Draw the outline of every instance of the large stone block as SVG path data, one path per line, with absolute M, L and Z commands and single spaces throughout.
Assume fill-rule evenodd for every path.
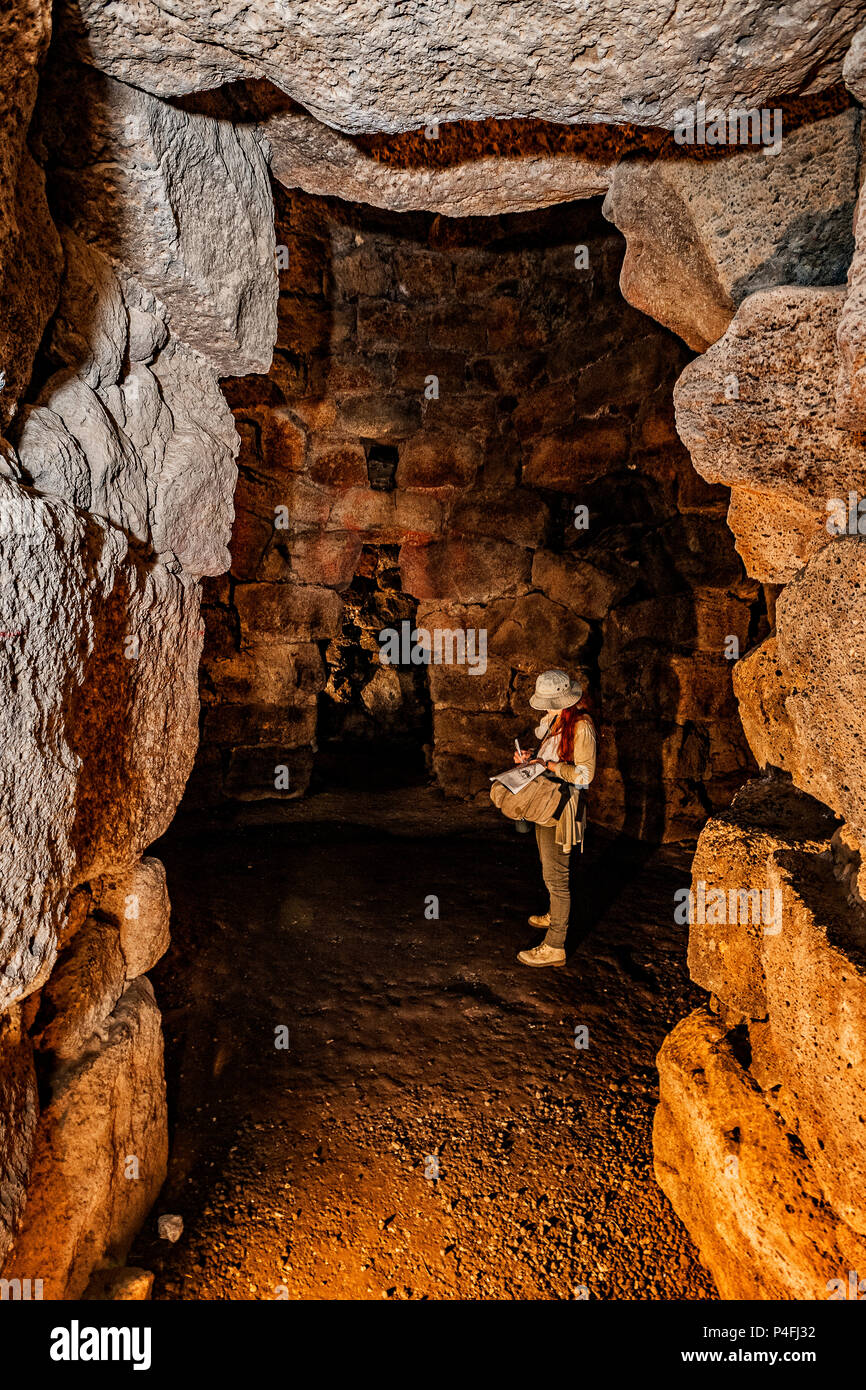
M 396 480 L 399 488 L 432 488 L 449 487 L 462 488 L 472 483 L 482 458 L 483 451 L 480 442 L 469 435 L 426 430 L 401 445 Z
M 240 619 L 242 636 L 245 644 L 265 641 L 290 643 L 305 642 L 333 636 L 337 632 L 342 606 L 341 598 L 332 590 L 323 586 L 269 583 L 237 585 L 234 598 Z
M 626 236 L 627 248 L 620 279 L 624 298 L 680 335 L 694 350 L 702 352 L 723 335 L 738 305 L 751 293 L 778 285 L 830 285 L 843 283 L 852 251 L 851 221 L 857 194 L 859 154 L 859 113 L 854 106 L 775 132 L 782 137 L 777 151 L 755 147 L 702 151 L 704 158 L 689 157 L 687 150 L 665 150 L 652 160 L 629 159 L 617 167 L 602 210 Z
M 559 127 L 534 134 L 501 121 L 438 129 L 434 143 L 420 131 L 388 141 L 387 149 L 357 142 L 317 120 L 264 83 L 248 83 L 242 101 L 270 145 L 272 175 L 288 189 L 301 188 L 315 196 L 335 197 L 396 211 L 431 210 L 454 218 L 514 212 L 595 196 L 607 190 L 616 165 L 626 152 L 658 146 L 658 134 L 620 127 Z
M 749 575 L 771 582 L 770 576 L 792 578 L 827 541 L 827 513 L 819 509 L 812 500 L 805 502 L 783 492 L 773 493 L 735 485 L 731 488 L 727 522 L 736 538 L 736 548 Z
M 484 766 L 488 766 L 491 773 L 499 772 L 513 760 L 514 738 L 519 736 L 525 727 L 524 721 L 506 711 L 491 713 L 479 713 L 458 709 L 439 707 L 434 711 L 434 742 L 442 754 L 465 757 Z
M 780 939 L 767 933 L 776 931 L 776 921 L 764 922 L 774 914 L 753 911 L 747 902 L 743 913 L 737 898 L 737 920 L 731 920 L 727 908 L 730 893 L 772 892 L 771 872 L 777 851 L 796 849 L 815 854 L 828 849 L 837 822 L 828 809 L 795 788 L 787 779 L 777 777 L 747 783 L 736 795 L 730 808 L 709 820 L 701 832 L 692 867 L 693 912 L 689 930 L 688 965 L 693 981 L 723 1001 L 728 1010 L 753 1018 L 765 1018 L 768 1008 L 763 957 L 768 942 Z M 725 912 L 718 912 L 711 899 L 715 889 L 723 891 Z M 704 884 L 702 898 L 698 899 L 699 885 Z
M 781 932 L 764 937 L 763 952 L 774 1083 L 782 1085 L 776 1103 L 795 1126 L 830 1204 L 860 1236 L 866 1236 L 866 1000 L 866 911 L 852 907 L 842 883 L 834 875 L 831 857 L 792 850 L 774 854 L 768 866 L 767 884 L 780 894 Z
M 742 724 L 754 757 L 761 768 L 772 767 L 779 768 L 793 776 L 797 768 L 796 736 L 785 705 L 786 688 L 779 657 L 777 636 L 771 635 L 736 664 L 733 673 L 734 690 L 738 701 Z
M 507 708 L 511 676 L 511 669 L 499 661 L 488 659 L 485 671 L 475 670 L 466 665 L 431 664 L 428 669 L 430 694 L 435 707 L 439 706 L 480 711 L 500 711 Z
M 480 805 L 489 805 L 490 779 L 491 772 L 488 762 L 475 760 L 467 756 L 459 756 L 444 752 L 434 751 L 432 759 L 433 771 L 439 786 L 446 795 L 475 801 Z
M 724 1299 L 827 1300 L 836 1278 L 847 1284 L 849 1269 L 866 1269 L 866 1243 L 847 1226 L 829 1204 L 803 1148 L 738 1059 L 736 1039 L 726 1035 L 724 1026 L 703 1008 L 683 1020 L 665 1041 L 659 1054 L 660 1102 L 655 1118 L 653 1138 L 656 1178 L 694 1239 Z
M 165 869 L 161 861 L 153 856 L 145 856 L 131 866 L 104 876 L 94 886 L 94 910 L 99 917 L 106 919 L 117 926 L 126 979 L 131 980 L 149 971 L 167 951 L 170 943 L 170 908 Z
M 116 926 L 89 917 L 59 958 L 50 978 L 41 993 L 33 1034 L 38 1050 L 58 1060 L 68 1060 L 80 1055 L 108 1015 L 112 1012 L 124 989 L 126 978 L 125 962 Z
M 533 587 L 542 590 L 549 599 L 568 608 L 588 620 L 600 620 L 606 617 L 610 609 L 627 595 L 636 582 L 637 577 L 634 569 L 610 563 L 610 557 L 594 553 L 590 559 L 579 553 L 558 554 L 540 549 L 533 555 L 532 578 Z
M 216 574 L 227 568 L 238 434 L 211 367 L 198 353 L 169 337 L 155 298 L 127 275 L 120 281 L 103 254 L 66 229 L 63 235 L 67 258 L 60 305 L 52 330 L 51 352 L 67 365 L 46 382 L 35 405 L 22 411 L 14 439 L 25 478 L 42 492 L 56 495 L 109 520 L 159 554 L 175 554 L 190 575 Z
M 839 318 L 838 341 L 840 361 L 836 395 L 838 423 L 850 429 L 863 430 L 866 426 L 866 203 L 861 195 L 858 201 L 854 223 L 855 249 L 848 272 L 848 292 Z M 860 29 L 855 36 L 844 62 L 843 73 L 846 84 L 862 107 L 866 100 L 866 29 Z
M 830 539 L 828 503 L 833 497 L 847 500 L 849 489 L 866 491 L 866 448 L 861 440 L 836 426 L 834 392 L 838 366 L 836 331 L 844 290 L 784 287 L 751 295 L 743 304 L 723 337 L 684 371 L 675 389 L 677 426 L 698 471 L 708 481 L 746 489 L 775 507 L 776 552 L 762 546 L 754 577 L 770 583 L 786 583 L 802 567 L 804 550 L 813 553 Z M 782 509 L 787 498 L 793 502 L 795 517 L 789 535 Z M 750 553 L 754 543 L 745 530 L 743 552 Z M 730 514 L 731 524 L 743 521 L 742 509 Z M 814 529 L 804 526 L 806 511 L 814 518 Z
M 315 703 L 318 694 L 325 684 L 325 672 L 320 651 L 314 643 L 274 644 L 266 641 L 250 645 L 240 652 L 218 659 L 204 658 L 207 676 L 203 693 L 204 703 L 211 703 L 216 699 L 226 704 L 243 703 L 269 705 Z
M 624 466 L 628 460 L 630 435 L 627 421 L 617 417 L 578 422 L 571 430 L 550 436 L 535 443 L 523 468 L 523 482 L 527 486 L 574 494 L 578 494 L 589 483 Z
M 223 789 L 226 795 L 237 799 L 254 801 L 266 799 L 292 800 L 304 794 L 309 783 L 313 764 L 313 753 L 310 747 L 286 748 L 281 744 L 266 746 L 238 746 L 233 749 L 230 756 Z
M 168 1144 L 161 1020 L 149 981 L 143 977 L 127 987 L 96 1045 L 53 1074 L 50 1097 L 40 1116 L 24 1215 L 13 1251 L 1 1273 L 6 1278 L 43 1278 L 46 1299 L 78 1299 L 99 1264 L 122 1263 L 165 1178 Z
M 721 653 L 672 654 L 650 641 L 633 643 L 619 653 L 603 648 L 600 659 L 603 700 L 608 717 L 622 721 L 631 720 L 635 708 L 640 706 L 642 714 L 677 723 L 698 720 L 703 723 L 736 720 L 736 706 L 733 695 L 730 664 Z
M 731 636 L 741 645 L 746 645 L 751 615 L 750 605 L 734 595 L 725 587 L 706 586 L 701 589 L 640 600 L 613 608 L 605 615 L 604 630 L 606 660 L 613 659 L 631 643 L 641 641 L 656 641 L 660 646 L 683 649 L 687 653 L 703 653 L 724 656 Z
M 589 623 L 565 606 L 553 602 L 542 593 L 528 593 L 512 601 L 505 600 L 490 604 L 483 610 L 484 618 L 474 625 L 488 628 L 488 652 L 519 671 L 534 674 L 545 668 L 573 669 L 581 664 L 591 633 Z
M 299 583 L 319 585 L 341 589 L 350 583 L 355 573 L 362 546 L 362 536 L 351 532 L 330 531 L 325 533 L 307 533 L 285 540 L 276 531 L 260 571 L 260 577 L 264 580 L 286 578 L 287 566 L 293 580 Z
M 523 592 L 528 588 L 531 564 L 531 551 L 507 542 L 482 539 L 464 540 L 453 539 L 425 546 L 403 545 L 400 551 L 400 571 L 403 590 L 420 600 L 451 599 L 459 603 L 475 603 Z
M 796 784 L 841 814 L 861 837 L 866 829 L 866 750 L 862 736 L 866 672 L 866 550 L 859 538 L 849 537 L 829 543 L 783 591 L 776 604 L 776 634 L 736 668 L 736 686 L 744 727 L 758 762 L 787 769 Z
M 12 1245 L 24 1207 L 33 1154 L 39 1110 L 37 1083 L 33 1062 L 33 1050 L 19 1006 L 14 1006 L 0 1016 L 0 1269 Z
M 220 376 L 267 371 L 275 339 L 278 290 L 272 201 L 264 149 L 255 130 L 204 114 L 188 112 L 85 66 L 53 67 L 46 80 L 41 134 L 49 155 L 53 199 L 64 221 L 85 240 L 98 245 L 114 263 L 130 272 L 165 305 L 173 336 L 200 353 Z
M 149 479 L 152 542 L 157 553 L 173 552 L 191 575 L 218 575 L 229 567 L 228 537 L 233 515 L 232 497 L 237 475 L 234 462 L 238 441 L 232 417 L 213 374 L 199 353 L 173 341 L 154 363 L 153 371 L 173 422 L 173 431 Z
M 442 122 L 512 114 L 563 122 L 632 122 L 670 127 L 684 95 L 722 106 L 764 106 L 783 93 L 821 90 L 839 81 L 843 55 L 861 20 L 855 9 L 839 0 L 791 4 L 784 29 L 772 8 L 749 12 L 749 44 L 744 46 L 742 15 L 727 6 L 709 21 L 704 7 L 690 0 L 671 29 L 668 9 L 654 5 L 636 15 L 624 11 L 620 0 L 603 0 L 585 20 L 576 50 L 573 13 L 548 3 L 504 12 L 489 0 L 463 11 L 431 8 L 420 1 L 394 11 L 363 5 L 348 11 L 276 8 L 268 0 L 175 11 L 149 0 L 128 11 L 106 10 L 100 0 L 64 7 L 76 29 L 81 56 L 125 80 L 165 96 L 214 87 L 245 77 L 266 77 L 319 119 L 345 131 L 412 130 L 435 118 Z M 497 62 L 480 61 L 484 55 L 496 54 Z
M 61 242 L 51 218 L 46 200 L 44 175 L 25 147 L 21 151 L 14 187 L 14 205 L 8 210 L 9 222 L 2 226 L 3 208 L 0 204 L 0 375 L 4 384 L 0 396 L 0 427 L 8 425 L 29 382 L 37 350 L 58 298 L 63 260 Z
M 0 706 L 7 714 L 0 770 L 3 908 L 0 929 L 0 1010 L 43 983 L 51 969 L 71 887 L 135 860 L 169 825 L 190 771 L 198 740 L 198 663 L 202 642 L 197 584 L 158 565 L 147 565 L 131 553 L 121 532 L 55 499 L 43 499 L 0 479 L 0 496 L 5 524 L 0 549 L 1 624 L 9 635 L 0 648 L 0 680 L 5 690 Z
M 549 519 L 548 509 L 538 498 L 527 492 L 516 492 L 504 496 L 500 493 L 478 494 L 473 490 L 468 496 L 460 497 L 452 507 L 447 523 L 449 535 L 468 538 L 491 537 L 525 547 L 535 547 L 542 541 Z
M 205 745 L 222 747 L 229 749 L 257 744 L 278 745 L 286 750 L 311 745 L 315 737 L 317 719 L 315 706 L 308 703 L 271 705 L 253 704 L 217 704 L 205 707 L 202 723 L 202 738 Z
M 4 79 L 0 102 L 0 380 L 0 432 L 7 426 L 28 383 L 37 349 L 57 301 L 62 261 L 62 249 L 48 209 L 43 175 L 25 144 L 37 90 L 39 68 L 51 35 L 52 5 L 45 0 L 17 0 L 0 15 L 0 47 L 3 53 Z

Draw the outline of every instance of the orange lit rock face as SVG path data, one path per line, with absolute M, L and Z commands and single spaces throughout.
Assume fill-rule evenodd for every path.
M 39 1114 L 39 1103 L 32 1045 L 27 1035 L 27 1027 L 20 1006 L 14 1006 L 0 1017 L 0 1186 L 3 1196 L 0 1206 L 0 1269 L 11 1248 L 25 1204 Z
M 0 370 L 4 386 L 0 396 L 0 429 L 6 429 L 26 388 L 42 334 L 56 305 L 62 266 L 60 242 L 45 200 L 43 172 L 33 159 L 25 142 L 38 87 L 39 71 L 51 34 L 51 5 L 43 0 L 32 0 L 28 4 L 9 7 L 3 16 L 4 81 L 0 99 Z
M 732 487 L 735 508 L 728 520 L 744 525 L 742 551 L 748 553 L 751 574 L 765 582 L 784 583 L 793 578 L 805 562 L 830 541 L 828 504 L 833 497 L 847 500 L 849 488 L 862 491 L 866 485 L 866 451 L 862 437 L 837 426 L 834 395 L 838 366 L 836 335 L 845 289 L 785 287 L 761 292 L 747 298 L 723 337 L 684 371 L 675 391 L 678 428 L 702 477 Z M 769 515 L 764 547 L 750 525 L 753 510 L 735 506 L 741 489 L 752 497 L 756 510 Z M 793 525 L 789 533 L 786 518 L 791 507 Z
M 866 833 L 861 729 L 864 671 L 866 555 L 860 537 L 844 537 L 829 541 L 785 589 L 778 599 L 776 636 L 748 655 L 735 672 L 735 685 L 748 738 L 759 764 L 784 768 L 798 786 L 824 801 L 847 820 L 862 839 Z
M 715 889 L 743 888 L 773 891 L 772 873 L 777 855 L 790 849 L 818 854 L 829 850 L 831 837 L 837 822 L 827 808 L 795 789 L 786 779 L 747 783 L 735 798 L 729 811 L 709 821 L 701 834 L 693 866 L 693 885 L 705 884 L 705 897 Z M 761 916 L 747 911 L 745 921 L 730 921 L 707 908 L 690 924 L 689 969 L 694 982 L 721 999 L 732 1012 L 759 1019 L 767 1015 L 767 1001 L 763 957 L 766 930 Z
M 290 796 L 302 793 L 314 759 L 309 743 L 327 738 L 327 724 L 314 721 L 316 689 L 333 691 L 343 627 L 357 628 L 356 591 L 376 553 L 395 565 L 395 601 L 421 629 L 485 631 L 487 670 L 431 665 L 421 682 L 430 689 L 432 769 L 447 792 L 481 798 L 516 736 L 533 723 L 527 681 L 545 666 L 588 667 L 604 703 L 604 789 L 596 800 L 598 818 L 646 836 L 675 837 L 703 824 L 706 796 L 722 805 L 750 765 L 731 694 L 725 641 L 746 642 L 758 588 L 744 579 L 714 494 L 695 478 L 675 437 L 668 392 L 687 355 L 670 336 L 623 304 L 615 282 L 622 245 L 593 207 L 467 222 L 378 215 L 360 208 L 278 193 L 277 243 L 287 259 L 274 360 L 269 376 L 229 386 L 241 440 L 230 596 L 221 582 L 208 587 L 202 744 L 193 787 L 200 800 L 275 795 L 275 766 L 290 766 Z M 355 722 L 373 741 L 407 715 L 418 694 L 405 669 L 391 681 L 378 661 L 377 631 L 390 622 L 383 599 L 379 624 L 362 620 L 365 669 Z M 316 681 L 305 653 L 311 643 L 331 644 Z M 588 507 L 586 530 L 578 525 L 578 506 Z
M 862 900 L 850 897 L 850 854 L 859 871 L 859 849 L 852 839 L 844 856 L 827 810 L 779 778 L 745 787 L 725 817 L 709 822 L 698 845 L 693 884 L 703 884 L 705 900 L 746 887 L 766 892 L 772 903 L 772 913 L 722 920 L 700 907 L 691 928 L 689 960 L 692 977 L 714 993 L 717 1018 L 701 1010 L 683 1022 L 666 1042 L 659 1057 L 662 1097 L 655 1128 L 656 1171 L 659 1181 L 694 1234 L 725 1298 L 828 1298 L 834 1280 L 863 1260 L 866 1220 L 861 1191 L 866 1161 L 862 1117 L 865 1100 L 862 1060 L 866 1047 L 866 936 Z
M 653 1130 L 656 1177 L 695 1238 L 724 1299 L 828 1299 L 832 1280 L 847 1280 L 847 1270 L 863 1267 L 866 1244 L 829 1206 L 817 1176 L 798 1141 L 776 1109 L 765 1101 L 739 1057 L 725 1026 L 703 1008 L 686 1018 L 667 1038 L 658 1057 L 661 1097 Z
M 779 287 L 746 298 L 722 337 L 685 371 L 676 389 L 677 424 L 703 477 L 733 486 L 728 520 L 750 575 L 784 586 L 774 602 L 774 631 L 737 664 L 733 681 L 746 737 L 768 780 L 746 786 L 725 815 L 709 822 L 702 833 L 693 869 L 693 894 L 727 905 L 745 891 L 767 896 L 770 919 L 701 909 L 689 928 L 691 976 L 714 995 L 715 1019 L 699 1011 L 668 1038 L 659 1058 L 662 1099 L 655 1132 L 656 1176 L 695 1236 L 724 1297 L 828 1298 L 836 1280 L 863 1261 L 863 1058 L 866 1045 L 866 917 L 860 890 L 864 820 L 860 747 L 864 708 L 862 570 L 857 501 L 864 487 L 864 449 L 857 409 L 859 294 L 856 258 L 847 289 Z
M 168 1147 L 161 1019 L 149 981 L 144 976 L 127 987 L 113 1011 L 105 1017 L 98 1037 L 54 1074 L 51 1097 L 39 1119 L 23 1220 L 3 1275 L 8 1279 L 43 1277 L 45 1298 L 80 1298 L 94 1270 L 102 1264 L 120 1264 L 164 1181 Z

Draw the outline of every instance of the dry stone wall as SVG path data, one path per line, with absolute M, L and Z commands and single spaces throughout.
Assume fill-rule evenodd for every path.
M 314 765 L 317 697 L 331 680 L 332 648 L 346 622 L 369 659 L 363 693 L 369 737 L 376 740 L 413 713 L 412 667 L 382 667 L 377 632 L 340 607 L 369 548 L 392 548 L 397 582 L 421 631 L 485 633 L 484 672 L 465 664 L 429 665 L 433 772 L 445 792 L 487 800 L 488 780 L 534 720 L 527 699 L 536 672 L 546 666 L 585 668 L 602 705 L 602 762 L 590 809 L 600 822 L 649 837 L 696 834 L 712 805 L 725 805 L 751 766 L 736 718 L 725 642 L 746 645 L 758 619 L 759 585 L 745 579 L 723 522 L 725 493 L 700 483 L 674 433 L 670 392 L 688 354 L 674 338 L 623 303 L 616 285 L 623 243 L 591 204 L 569 205 L 549 214 L 467 220 L 376 214 L 358 207 L 279 192 L 276 233 L 286 261 L 275 362 L 268 375 L 228 385 L 242 439 L 230 576 L 207 584 L 202 742 L 191 794 L 210 804 L 222 797 L 289 797 L 303 793 Z

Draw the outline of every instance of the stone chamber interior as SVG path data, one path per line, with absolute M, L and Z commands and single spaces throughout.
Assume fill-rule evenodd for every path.
M 276 235 L 283 262 L 274 362 L 269 373 L 223 383 L 242 441 L 229 572 L 205 583 L 201 745 L 185 804 L 290 798 L 352 778 L 407 785 L 432 780 L 446 793 L 488 804 L 489 776 L 501 770 L 517 736 L 527 743 L 536 721 L 527 701 L 539 669 L 558 667 L 583 673 L 599 710 L 602 754 L 590 804 L 594 822 L 653 841 L 692 837 L 754 769 L 733 696 L 730 674 L 735 657 L 767 633 L 763 587 L 746 576 L 725 521 L 728 490 L 703 482 L 675 434 L 672 387 L 691 355 L 677 337 L 624 302 L 618 285 L 625 244 L 594 199 L 525 214 L 464 219 L 383 211 L 276 189 Z M 381 665 L 380 632 L 408 630 L 485 632 L 484 669 L 458 663 Z
M 686 5 L 676 60 L 655 33 L 588 45 L 593 82 L 563 81 L 554 59 L 491 87 L 462 57 L 465 15 L 450 35 L 458 84 L 405 34 L 359 52 L 383 67 L 366 99 L 338 55 L 323 82 L 315 34 L 296 46 L 227 6 L 221 22 L 145 4 L 134 30 L 97 0 L 16 3 L 2 25 L 18 96 L 0 98 L 0 670 L 8 712 L 0 769 L 0 1293 L 16 1298 L 115 1300 L 443 1299 L 824 1300 L 866 1264 L 864 1081 L 866 996 L 864 564 L 857 502 L 866 482 L 865 264 L 859 213 L 866 37 L 846 12 L 811 16 L 784 52 L 760 15 L 736 55 L 721 27 L 712 48 Z M 585 854 L 574 856 L 568 970 L 526 971 L 515 960 L 544 897 L 533 836 L 519 836 L 489 805 L 489 779 L 531 735 L 533 680 L 547 666 L 578 673 L 591 691 L 600 738 Z M 785 111 L 780 147 L 682 145 L 670 135 L 686 90 L 734 107 L 747 88 L 751 103 Z M 385 632 L 484 634 L 483 662 L 380 661 Z

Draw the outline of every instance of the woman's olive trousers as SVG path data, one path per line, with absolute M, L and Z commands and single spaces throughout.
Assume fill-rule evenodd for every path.
M 569 874 L 570 870 L 570 852 L 564 852 L 556 842 L 556 826 L 535 825 L 535 829 L 544 882 L 550 896 L 550 925 L 545 937 L 545 943 L 553 948 L 564 949 L 569 920 L 570 904 Z

